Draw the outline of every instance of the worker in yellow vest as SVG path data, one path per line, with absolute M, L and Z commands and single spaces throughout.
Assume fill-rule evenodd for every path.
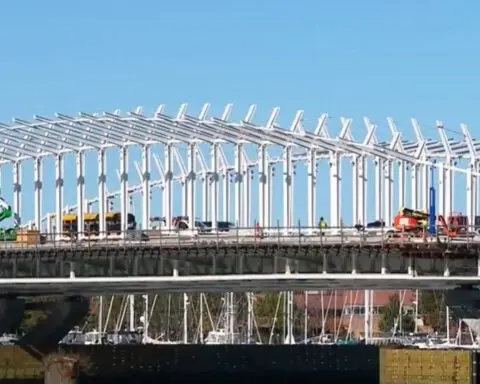
M 319 227 L 322 232 L 327 228 L 327 222 L 323 219 L 325 218 L 321 217 L 319 223 Z

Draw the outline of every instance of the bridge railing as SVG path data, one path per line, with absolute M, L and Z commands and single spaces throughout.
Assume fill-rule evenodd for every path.
M 45 247 L 56 248 L 85 248 L 108 247 L 144 246 L 177 246 L 238 244 L 239 245 L 267 245 L 282 244 L 301 245 L 350 246 L 399 244 L 445 243 L 443 244 L 464 243 L 470 245 L 476 244 L 480 245 L 480 237 L 473 227 L 467 229 L 455 236 L 447 236 L 440 234 L 432 236 L 426 231 L 416 234 L 405 231 L 395 231 L 389 227 L 368 228 L 343 226 L 334 228 L 305 227 L 299 223 L 294 227 L 285 228 L 279 225 L 269 228 L 261 228 L 257 225 L 246 228 L 237 227 L 225 229 L 187 230 L 170 230 L 162 228 L 154 230 L 131 230 L 123 233 L 119 232 L 99 233 L 40 233 L 36 231 L 19 231 L 15 236 L 0 236 L 0 248 L 24 248 L 28 249 Z

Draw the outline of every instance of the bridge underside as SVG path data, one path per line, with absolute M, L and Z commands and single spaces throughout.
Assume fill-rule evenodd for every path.
M 68 277 L 72 270 L 79 277 L 108 276 L 171 276 L 176 269 L 180 275 L 257 274 L 280 273 L 285 272 L 288 265 L 292 273 L 348 273 L 354 271 L 361 273 L 380 273 L 383 268 L 392 273 L 406 273 L 414 269 L 418 275 L 443 275 L 446 269 L 453 275 L 478 276 L 478 249 L 460 245 L 448 250 L 444 247 L 438 246 L 411 245 L 400 248 L 396 247 L 364 246 L 360 247 L 301 245 L 287 245 L 277 244 L 269 246 L 218 246 L 164 247 L 147 246 L 74 248 L 4 249 L 0 251 L 0 276 L 4 278 L 37 277 Z
M 59 297 L 53 302 L 44 303 L 41 307 L 43 311 L 44 315 L 29 332 L 19 339 L 18 345 L 35 358 L 39 360 L 56 350 L 59 342 L 72 328 L 80 323 L 88 313 L 89 309 L 89 300 L 81 296 Z M 5 297 L 0 300 L 0 334 L 7 333 L 15 333 L 19 328 L 24 318 L 27 307 L 23 298 Z

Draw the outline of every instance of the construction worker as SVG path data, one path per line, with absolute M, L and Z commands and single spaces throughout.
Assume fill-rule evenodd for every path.
M 327 223 L 324 219 L 323 217 L 320 218 L 319 227 L 321 231 L 322 231 L 326 229 L 327 227 Z

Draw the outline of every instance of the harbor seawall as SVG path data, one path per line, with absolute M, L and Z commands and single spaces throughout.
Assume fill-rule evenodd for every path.
M 434 383 L 439 384 L 470 383 L 475 384 L 476 372 L 480 357 L 476 352 L 456 350 L 422 350 L 379 348 L 375 346 L 353 346 L 285 345 L 281 346 L 259 345 L 164 345 L 158 346 L 124 345 L 122 346 L 69 346 L 58 350 L 63 354 L 79 357 L 88 366 L 85 374 L 81 378 L 80 383 L 101 383 L 114 379 L 116 383 L 145 383 L 173 379 L 178 380 L 197 380 L 206 374 L 206 379 L 218 378 L 223 379 L 242 378 L 253 383 L 268 377 L 300 380 L 307 383 L 327 379 L 339 380 L 344 379 L 348 382 L 362 382 L 389 384 L 419 384 Z M 0 379 L 2 383 L 43 383 L 43 368 L 41 363 L 30 357 L 16 347 L 0 347 Z

